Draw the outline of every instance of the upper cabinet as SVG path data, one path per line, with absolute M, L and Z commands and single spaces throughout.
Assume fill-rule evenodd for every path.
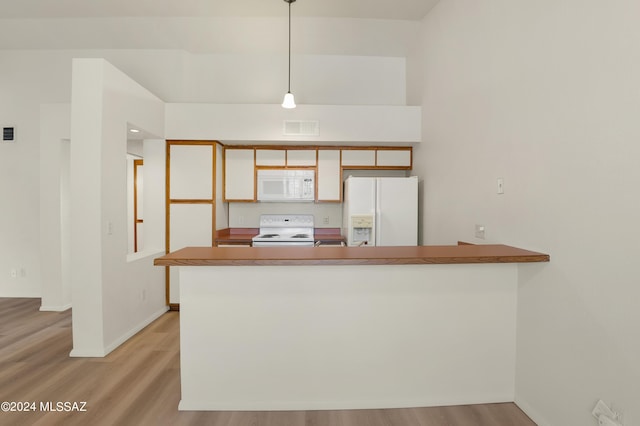
M 255 201 L 255 156 L 254 149 L 225 148 L 224 153 L 225 157 L 224 170 L 224 201 Z
M 412 169 L 412 149 L 392 149 L 378 148 L 376 151 L 376 166 L 380 168 L 405 168 Z
M 290 148 L 287 152 L 287 166 L 297 167 L 314 166 L 316 165 L 316 149 L 309 150 L 305 149 L 291 150 Z
M 169 145 L 168 152 L 170 175 L 170 190 L 169 199 L 176 199 L 189 200 L 198 199 L 211 199 L 213 191 L 213 151 L 214 147 L 210 145 L 182 145 L 175 144 Z
M 408 147 L 380 147 L 378 148 L 357 148 L 343 149 L 341 164 L 344 168 L 373 169 L 412 169 L 412 148 Z
M 251 202 L 256 201 L 255 194 L 256 170 L 262 168 L 303 168 L 316 170 L 316 202 L 342 202 L 342 169 L 381 169 L 410 170 L 412 166 L 412 147 L 366 147 L 326 146 L 322 147 L 304 146 L 256 146 L 252 147 L 240 146 L 229 146 L 225 148 L 224 185 L 224 201 L 236 201 Z
M 340 161 L 340 150 L 320 149 L 317 154 L 318 161 L 317 168 L 317 201 L 341 202 L 342 179 L 342 175 Z
M 351 166 L 358 167 L 375 167 L 376 163 L 376 149 L 342 149 L 342 165 L 347 167 Z
M 255 159 L 256 161 L 256 166 L 286 166 L 286 150 L 282 149 L 256 149 Z
M 312 167 L 316 165 L 316 149 L 286 149 L 256 148 L 256 161 L 255 165 L 258 167 Z

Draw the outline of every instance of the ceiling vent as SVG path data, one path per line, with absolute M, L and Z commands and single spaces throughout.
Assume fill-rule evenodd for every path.
M 319 136 L 319 121 L 305 120 L 284 120 L 283 133 L 286 136 Z
M 14 127 L 3 127 L 3 142 L 13 142 L 14 140 L 15 135 L 14 131 Z

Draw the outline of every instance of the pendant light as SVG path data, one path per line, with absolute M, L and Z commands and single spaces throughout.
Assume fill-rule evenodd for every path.
M 288 21 L 289 27 L 288 31 L 289 33 L 288 58 L 288 91 L 285 95 L 282 105 L 283 108 L 291 109 L 296 107 L 294 96 L 291 92 L 291 30 L 291 4 L 297 0 L 283 0 L 289 4 L 289 17 Z

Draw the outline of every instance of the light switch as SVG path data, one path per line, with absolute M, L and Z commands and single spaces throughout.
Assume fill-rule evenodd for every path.
M 497 194 L 504 194 L 504 179 L 500 177 L 498 178 L 497 179 Z

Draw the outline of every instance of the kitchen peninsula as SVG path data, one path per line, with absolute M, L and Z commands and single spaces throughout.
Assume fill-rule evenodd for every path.
M 156 265 L 180 267 L 181 365 L 182 395 L 180 410 L 293 410 L 403 407 L 514 401 L 517 293 L 519 285 L 519 267 L 545 268 L 535 262 L 549 262 L 549 255 L 502 245 L 459 245 L 455 246 L 380 247 L 230 248 L 188 247 L 154 260 Z

